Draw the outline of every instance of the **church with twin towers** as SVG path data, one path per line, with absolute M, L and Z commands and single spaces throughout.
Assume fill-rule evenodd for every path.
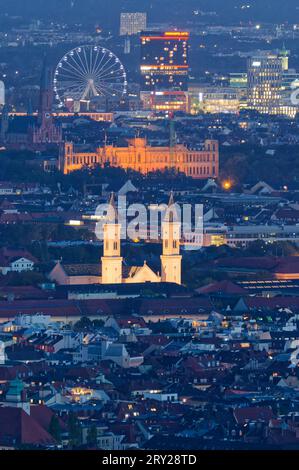
M 60 285 L 92 285 L 96 284 L 109 285 L 132 283 L 160 283 L 158 282 L 181 284 L 181 269 L 182 257 L 180 253 L 181 229 L 181 223 L 172 193 L 170 196 L 169 202 L 164 215 L 161 226 L 162 238 L 162 253 L 160 257 L 161 263 L 160 272 L 155 272 L 145 260 L 143 265 L 135 266 L 129 265 L 124 260 L 121 253 L 121 240 L 122 228 L 120 218 L 115 204 L 114 195 L 112 194 L 109 201 L 107 213 L 101 224 L 102 232 L 100 237 L 103 241 L 103 255 L 99 263 L 93 264 L 64 264 L 63 261 L 59 261 L 48 275 L 49 279 Z
M 160 282 L 165 282 L 181 284 L 181 263 L 182 257 L 180 254 L 181 222 L 175 209 L 173 195 L 171 194 L 165 216 L 162 222 L 162 239 L 163 245 L 161 258 L 161 272 L 155 273 L 145 261 L 143 266 L 130 266 L 124 265 L 121 253 L 121 225 L 119 222 L 113 193 L 108 206 L 113 209 L 112 211 L 113 217 L 107 219 L 103 225 L 103 255 L 101 259 L 101 284 L 108 284 L 133 283 Z

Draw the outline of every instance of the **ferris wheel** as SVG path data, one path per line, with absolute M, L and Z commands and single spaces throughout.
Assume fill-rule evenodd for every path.
M 127 81 L 125 68 L 116 55 L 109 50 L 100 46 L 87 45 L 75 48 L 67 53 L 59 62 L 54 74 L 54 90 L 56 99 L 60 107 L 64 106 L 66 99 L 73 99 L 74 101 L 89 100 L 101 96 L 108 97 L 121 97 L 126 93 L 127 87 Z

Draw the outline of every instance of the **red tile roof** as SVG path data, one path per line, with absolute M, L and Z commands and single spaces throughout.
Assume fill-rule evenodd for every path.
M 51 422 L 52 418 L 55 414 L 51 409 L 44 405 L 34 405 L 30 406 L 30 415 L 43 429 L 48 430 Z M 62 420 L 58 417 L 59 422 L 61 430 L 62 429 L 66 429 L 66 426 L 63 420 Z
M 219 294 L 223 293 L 224 294 L 233 294 L 231 295 L 237 294 L 246 295 L 248 294 L 246 290 L 230 281 L 225 280 L 218 282 L 209 284 L 200 288 L 196 290 L 198 293 L 205 294 L 219 293 Z
M 282 258 L 274 269 L 273 271 L 274 273 L 289 274 L 299 273 L 299 257 L 284 257 L 286 258 Z
M 116 318 L 116 321 L 118 325 L 122 328 L 129 328 L 133 325 L 132 324 L 138 325 L 138 326 L 143 328 L 147 326 L 146 323 L 143 318 L 134 317 L 130 317 L 126 316 L 127 317 L 120 318 Z
M 34 257 L 26 250 L 18 249 L 14 249 L 2 248 L 0 251 L 0 265 L 4 267 L 5 266 L 9 266 L 11 262 L 20 258 L 25 258 L 33 262 L 33 263 L 37 263 L 39 261 Z
M 228 258 L 222 258 L 215 261 L 214 266 L 218 266 L 222 268 L 234 269 L 253 270 L 259 270 L 268 271 L 272 274 L 273 273 L 299 273 L 299 256 L 288 256 L 286 257 L 256 257 Z
M 166 336 L 162 334 L 157 334 L 159 335 L 142 335 L 138 336 L 138 341 L 141 342 L 152 345 L 155 345 L 164 346 L 172 341 L 173 340 L 166 337 Z
M 143 299 L 135 299 L 134 304 L 126 299 L 109 299 L 105 300 L 101 299 L 77 300 L 63 299 L 16 300 L 12 301 L 0 301 L 0 318 L 13 318 L 20 314 L 24 314 L 33 315 L 37 313 L 59 317 L 68 317 L 97 316 L 95 315 L 114 316 L 123 315 L 126 317 L 133 307 L 138 312 L 139 316 L 148 315 L 162 315 L 166 314 L 177 315 L 206 313 L 211 311 L 212 307 L 211 301 L 207 298 L 203 297 L 198 297 L 194 298 L 184 298 Z
M 143 315 L 156 314 L 169 314 L 176 315 L 205 313 L 212 309 L 212 304 L 208 298 L 194 297 L 196 298 L 174 299 L 153 299 L 143 300 L 140 307 L 139 314 Z
M 55 440 L 34 418 L 30 416 L 21 408 L 7 407 L 0 407 L 0 443 L 3 445 L 19 445 L 23 444 L 40 445 L 44 445 L 55 444 Z
M 0 303 L 0 318 L 6 317 L 10 317 L 12 318 L 19 314 L 27 314 L 32 315 L 37 313 L 41 313 L 56 316 L 54 315 L 65 316 L 78 316 L 82 315 L 79 307 L 76 302 L 65 300 L 17 300 L 12 302 L 2 301 Z
M 248 306 L 249 310 L 256 309 L 277 310 L 275 309 L 287 308 L 291 310 L 299 308 L 299 297 L 293 297 L 287 296 L 285 297 L 274 297 L 270 298 L 262 297 L 247 297 L 245 300 L 246 305 Z
M 299 220 L 299 211 L 292 208 L 279 208 L 275 213 L 275 219 L 290 220 Z
M 5 381 L 9 381 L 15 379 L 20 373 L 24 377 L 29 376 L 30 374 L 30 370 L 28 366 L 24 364 L 18 364 L 12 366 L 0 365 L 0 380 Z
M 271 408 L 267 407 L 248 407 L 246 408 L 236 408 L 233 413 L 236 421 L 239 425 L 243 425 L 247 422 L 252 422 L 263 421 L 267 423 L 275 417 Z
M 61 299 L 41 300 L 17 300 L 10 302 L 4 301 L 0 301 L 0 318 L 12 317 L 12 318 L 19 314 L 26 314 L 33 315 L 37 313 L 42 313 L 47 315 L 68 317 L 73 316 L 81 317 L 85 315 L 95 315 L 99 314 L 108 315 L 116 315 L 122 313 L 126 301 L 118 300 L 103 300 L 99 299 L 78 301 L 74 300 Z
M 22 299 L 39 299 L 43 298 L 45 299 L 49 297 L 49 292 L 43 290 L 33 286 L 7 286 L 5 285 L 0 287 L 0 296 L 3 297 L 7 297 L 11 295 L 15 298 Z

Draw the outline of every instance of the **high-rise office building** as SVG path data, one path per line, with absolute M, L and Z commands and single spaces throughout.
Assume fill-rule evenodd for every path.
M 282 71 L 283 73 L 282 60 L 277 55 L 271 54 L 261 54 L 261 55 L 249 58 L 248 61 L 248 106 L 262 113 L 271 114 L 278 114 L 274 111 L 280 108 L 280 96 L 282 80 Z
M 142 12 L 134 12 L 130 13 L 121 13 L 120 20 L 120 35 L 123 36 L 129 35 L 133 35 L 137 34 L 146 29 L 147 25 L 147 14 Z
M 265 114 L 278 114 L 292 116 L 296 114 L 297 110 L 291 105 L 290 100 L 287 100 L 287 95 L 290 94 L 288 83 L 293 75 L 288 68 L 288 51 L 284 50 L 277 54 L 265 52 L 248 59 L 247 77 L 248 83 L 248 107 Z
M 141 63 L 140 67 L 141 75 L 141 87 L 142 91 L 173 90 L 182 91 L 186 91 L 188 86 L 188 49 L 189 33 L 178 31 L 168 31 L 166 32 L 145 32 L 141 33 Z

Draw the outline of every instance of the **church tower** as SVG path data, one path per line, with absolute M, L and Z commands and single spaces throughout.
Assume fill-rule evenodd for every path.
M 38 118 L 38 125 L 43 126 L 48 125 L 52 120 L 53 93 L 53 70 L 51 66 L 50 67 L 45 58 L 43 65 L 40 87 L 39 109 Z
M 30 404 L 28 400 L 27 401 L 27 396 L 24 384 L 19 378 L 15 378 L 14 380 L 10 381 L 9 388 L 6 394 L 6 401 L 5 405 L 11 407 L 22 408 L 30 416 Z
M 162 223 L 162 230 L 163 252 L 161 256 L 161 282 L 169 282 L 181 284 L 181 263 L 182 257 L 180 253 L 181 226 L 181 222 L 175 207 L 175 205 L 172 192 L 171 195 L 165 217 Z
M 109 208 L 107 216 L 107 221 L 103 226 L 103 256 L 101 260 L 102 262 L 102 284 L 115 284 L 122 283 L 122 267 L 123 259 L 121 256 L 121 226 L 118 222 L 118 214 L 115 205 L 114 194 L 112 193 L 109 203 Z

